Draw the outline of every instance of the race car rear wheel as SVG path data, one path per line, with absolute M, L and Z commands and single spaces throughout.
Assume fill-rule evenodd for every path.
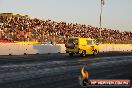
M 73 53 L 69 53 L 69 56 L 73 56 Z

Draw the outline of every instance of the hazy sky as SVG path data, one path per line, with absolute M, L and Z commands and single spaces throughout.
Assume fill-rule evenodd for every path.
M 17 13 L 21 13 L 26 14 L 32 17 L 35 17 L 43 19 L 49 19 L 57 21 L 61 21 L 77 23 L 89 25 L 96 26 L 100 27 L 99 26 L 99 22 L 100 4 L 100 0 L 0 0 L 0 13 L 7 12 Z M 105 4 L 103 7 L 103 14 L 102 23 L 103 27 L 115 29 L 132 31 L 132 0 L 105 0 Z

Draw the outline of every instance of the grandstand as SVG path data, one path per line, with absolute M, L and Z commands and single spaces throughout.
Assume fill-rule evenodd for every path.
M 50 20 L 43 20 L 35 18 L 33 19 L 29 18 L 28 15 L 15 14 L 11 13 L 1 13 L 0 16 L 0 40 L 8 40 L 12 42 L 45 42 L 50 41 L 54 43 L 54 44 L 58 43 L 60 44 L 64 43 L 64 40 L 69 37 L 88 37 L 93 38 L 99 40 L 99 35 L 100 28 L 89 25 L 82 24 L 78 24 L 62 22 L 58 22 Z M 100 42 L 103 43 L 128 43 L 132 43 L 132 32 L 128 31 L 126 31 L 122 32 L 118 30 L 114 30 L 105 28 L 103 28 L 102 33 L 102 38 Z

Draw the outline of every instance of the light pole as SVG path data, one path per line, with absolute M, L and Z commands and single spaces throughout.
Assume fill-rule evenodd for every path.
M 104 2 L 104 0 L 101 0 L 101 4 L 100 7 L 101 5 L 100 10 L 100 39 L 102 37 L 101 33 L 102 29 L 102 13 Z

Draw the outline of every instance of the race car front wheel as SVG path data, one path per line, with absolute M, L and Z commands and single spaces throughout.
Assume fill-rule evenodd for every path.
M 81 54 L 82 57 L 85 57 L 86 55 L 86 51 L 83 50 Z
M 93 51 L 93 56 L 96 56 L 98 53 L 98 51 L 96 50 Z

